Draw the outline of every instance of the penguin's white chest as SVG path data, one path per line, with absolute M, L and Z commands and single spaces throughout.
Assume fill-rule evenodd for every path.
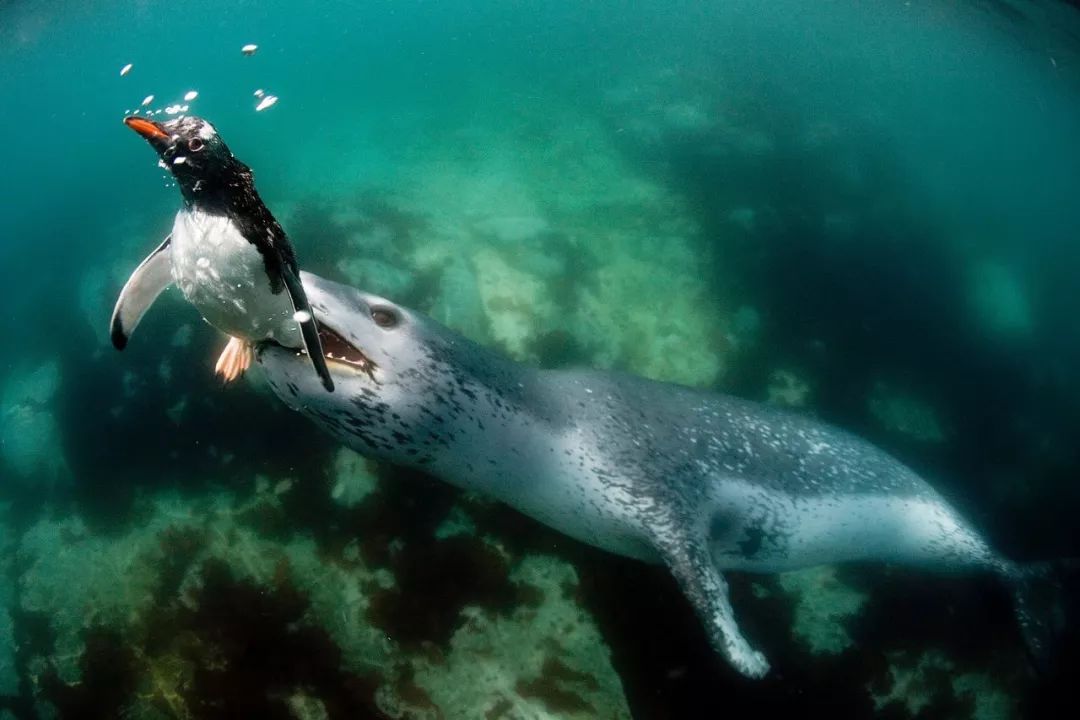
M 174 281 L 188 301 L 192 303 L 210 324 L 230 335 L 252 341 L 272 339 L 288 347 L 300 347 L 302 343 L 298 324 L 293 318 L 293 307 L 287 291 L 272 294 L 262 255 L 254 245 L 247 241 L 229 218 L 184 208 L 176 215 L 172 235 L 172 257 Z

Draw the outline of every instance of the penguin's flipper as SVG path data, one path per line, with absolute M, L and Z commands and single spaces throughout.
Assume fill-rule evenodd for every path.
M 704 624 L 712 646 L 740 673 L 751 678 L 761 678 L 769 671 L 769 664 L 764 655 L 753 648 L 740 631 L 730 602 L 727 583 L 715 565 L 704 538 L 689 537 L 676 531 L 672 536 L 654 537 L 654 544 L 683 591 Z M 678 524 L 664 524 L 669 529 Z
M 160 294 L 173 282 L 170 234 L 153 252 L 142 261 L 129 278 L 122 289 L 114 309 L 110 324 L 110 333 L 112 344 L 119 350 L 123 350 L 142 317 Z
M 318 327 L 304 289 L 299 277 L 286 262 L 282 265 L 282 276 L 291 299 L 307 353 L 326 390 L 331 393 L 334 389 L 334 384 L 327 366 L 318 333 Z

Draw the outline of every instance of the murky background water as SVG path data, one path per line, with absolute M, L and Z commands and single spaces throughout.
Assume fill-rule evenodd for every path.
M 108 346 L 107 318 L 123 280 L 168 231 L 181 199 L 147 148 L 119 122 L 128 112 L 182 105 L 214 122 L 292 238 L 304 268 L 414 306 L 474 339 L 534 365 L 608 367 L 800 409 L 865 436 L 919 470 L 1010 558 L 1080 556 L 1077 430 L 1080 425 L 1076 278 L 1080 269 L 1080 20 L 1073 5 L 1055 2 L 424 3 L 188 3 L 48 2 L 0 7 L 2 337 L 0 368 L 0 717 L 684 717 L 813 709 L 840 717 L 1037 717 L 1064 691 L 1030 677 L 1006 595 L 991 579 L 938 577 L 896 568 L 826 568 L 774 577 L 732 576 L 737 615 L 777 670 L 763 682 L 743 681 L 714 656 L 695 617 L 665 572 L 580 546 L 503 508 L 340 449 L 252 382 L 221 389 L 210 373 L 222 341 L 173 290 L 158 302 L 123 355 Z M 256 113 L 258 88 L 281 99 Z

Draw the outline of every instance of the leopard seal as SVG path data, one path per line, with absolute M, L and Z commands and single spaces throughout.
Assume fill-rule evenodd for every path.
M 281 400 L 360 453 L 424 471 L 461 488 L 488 494 L 565 534 L 608 551 L 668 567 L 700 617 L 713 646 L 744 676 L 765 676 L 770 664 L 739 632 L 723 571 L 778 572 L 827 563 L 868 560 L 910 564 L 943 571 L 984 570 L 1002 576 L 1015 590 L 1022 629 L 1033 650 L 1040 650 L 1048 628 L 1030 602 L 1032 581 L 1043 579 L 1043 570 L 1023 568 L 999 556 L 929 484 L 895 458 L 855 436 L 815 420 L 751 401 L 610 372 L 535 369 L 512 361 L 474 343 L 417 312 L 356 289 L 303 272 L 303 278 L 338 392 L 325 394 L 301 353 L 266 340 L 257 347 L 256 360 L 271 388 Z

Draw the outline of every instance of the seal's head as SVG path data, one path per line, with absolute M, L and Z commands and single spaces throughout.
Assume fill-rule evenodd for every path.
M 161 123 L 143 117 L 128 116 L 123 123 L 147 140 L 160 157 L 160 165 L 171 172 L 176 179 L 185 198 L 189 203 L 213 202 L 225 192 L 251 185 L 251 174 L 248 167 L 236 159 L 209 122 L 195 116 L 183 116 Z
M 302 352 L 267 341 L 257 346 L 256 357 L 272 390 L 290 407 L 310 417 L 346 443 L 360 447 L 369 454 L 411 464 L 424 465 L 453 440 L 464 417 L 473 411 L 478 397 L 489 385 L 487 378 L 505 364 L 500 359 L 426 317 L 380 297 L 305 272 L 300 275 L 318 323 L 321 342 L 337 390 L 332 394 L 323 391 Z

